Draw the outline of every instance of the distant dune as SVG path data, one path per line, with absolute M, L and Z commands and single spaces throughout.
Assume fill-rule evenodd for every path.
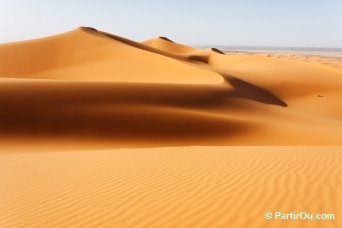
M 341 213 L 341 200 L 342 104 L 342 70 L 320 62 L 275 56 L 242 54 L 238 55 L 226 54 L 216 48 L 198 49 L 180 44 L 165 37 L 160 37 L 141 42 L 137 42 L 89 27 L 81 27 L 72 31 L 44 38 L 0 45 L 0 227 L 267 227 L 271 224 L 275 227 L 341 227 L 341 221 L 266 221 L 263 214 L 267 211 L 298 212 L 302 210 L 313 213 Z

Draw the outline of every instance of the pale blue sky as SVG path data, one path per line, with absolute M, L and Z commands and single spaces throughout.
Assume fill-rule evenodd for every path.
M 70 30 L 82 25 L 94 27 L 105 31 L 139 41 L 158 36 L 166 36 L 180 43 L 196 45 L 233 45 L 266 46 L 315 47 L 337 47 L 342 48 L 342 0 L 201 0 L 175 0 L 171 1 L 151 0 L 60 0 L 53 1 L 49 0 L 0 0 L 0 42 L 7 42 L 46 36 Z

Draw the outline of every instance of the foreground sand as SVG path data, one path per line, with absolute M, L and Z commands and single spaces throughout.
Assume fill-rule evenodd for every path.
M 300 59 L 275 56 L 247 55 L 225 55 L 216 49 L 201 50 L 175 43 L 163 36 L 140 43 L 89 28 L 83 27 L 63 34 L 35 40 L 0 45 L 0 227 L 268 227 L 285 227 L 341 227 L 342 183 L 342 69 L 316 61 L 304 61 Z M 267 211 L 322 213 L 335 213 L 336 221 L 266 221 L 263 214 Z
M 31 151 L 0 153 L 0 227 L 342 227 L 340 216 L 342 212 L 342 147 L 183 147 L 181 148 L 127 149 L 95 151 L 63 151 L 39 153 Z M 265 220 L 263 214 L 268 211 L 322 213 L 335 213 L 337 220 L 305 220 Z

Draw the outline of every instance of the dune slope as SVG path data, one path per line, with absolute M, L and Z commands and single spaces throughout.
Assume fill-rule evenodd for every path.
M 41 144 L 45 141 L 59 142 L 70 141 L 81 146 L 88 143 L 104 144 L 116 147 L 184 145 L 342 145 L 342 106 L 336 105 L 342 97 L 342 78 L 340 70 L 318 64 L 258 56 L 235 56 L 225 55 L 214 49 L 202 50 L 178 44 L 164 37 L 153 39 L 140 43 L 84 26 L 73 31 L 50 37 L 28 41 L 0 45 L 0 109 L 5 110 L 0 113 L 0 139 L 3 143 L 15 141 L 16 138 Z M 270 139 L 274 134 L 278 137 Z
M 26 78 L 76 80 L 137 82 L 182 83 L 201 84 L 219 83 L 223 81 L 220 75 L 190 66 L 184 63 L 133 46 L 135 42 L 124 39 L 114 39 L 97 32 L 90 29 L 82 27 L 73 31 L 58 35 L 34 40 L 0 45 L 0 77 Z

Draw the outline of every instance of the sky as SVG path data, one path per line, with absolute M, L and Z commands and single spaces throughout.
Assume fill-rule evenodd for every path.
M 299 47 L 321 47 L 342 48 L 342 0 L 211 0 L 175 0 L 169 1 L 153 0 L 31 0 L 0 0 L 0 43 L 31 39 L 60 33 L 75 29 L 80 26 L 88 26 L 137 41 L 141 41 L 160 36 L 165 36 L 177 42 L 192 45 L 221 45 L 244 46 Z

